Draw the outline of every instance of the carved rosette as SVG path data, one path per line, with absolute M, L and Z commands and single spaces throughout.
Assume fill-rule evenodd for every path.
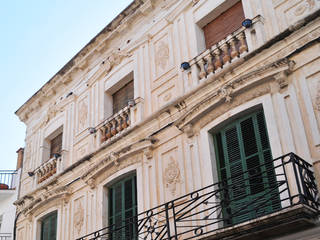
M 177 184 L 180 183 L 181 183 L 181 175 L 179 166 L 177 162 L 171 157 L 169 162 L 164 172 L 164 182 L 166 187 L 168 188 L 172 195 L 175 195 L 176 193 Z

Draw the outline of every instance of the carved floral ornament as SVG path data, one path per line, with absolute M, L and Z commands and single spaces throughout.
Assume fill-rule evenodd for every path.
M 85 126 L 87 119 L 88 111 L 88 107 L 85 101 L 82 101 L 81 105 L 80 103 L 79 112 L 79 123 L 81 128 L 83 128 Z
M 77 231 L 78 234 L 82 233 L 81 232 L 82 226 L 83 228 L 84 218 L 84 210 L 82 204 L 80 200 L 79 199 L 77 204 L 75 204 L 74 222 L 74 227 Z
M 170 189 L 168 190 L 173 194 L 171 195 L 175 195 L 176 191 L 176 184 L 181 183 L 181 175 L 179 166 L 175 159 L 172 157 L 170 157 L 170 160 L 164 172 L 164 182 L 166 187 Z
M 169 48 L 167 44 L 163 41 L 161 41 L 157 47 L 156 54 L 156 64 L 162 68 L 160 69 L 165 69 L 168 63 L 169 59 Z
M 114 66 L 120 64 L 123 58 L 126 57 L 130 57 L 131 55 L 132 54 L 121 52 L 123 51 L 118 50 L 114 50 L 107 58 L 107 59 L 102 62 L 107 72 L 111 71 Z

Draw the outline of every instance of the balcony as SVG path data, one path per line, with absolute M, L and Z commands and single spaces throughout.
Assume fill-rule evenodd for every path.
M 11 240 L 12 238 L 12 234 L 10 233 L 0 233 L 0 240 Z
M 61 157 L 60 154 L 56 154 L 53 158 L 49 159 L 49 160 L 38 167 L 34 172 L 36 176 L 36 180 L 38 184 L 39 184 L 50 178 L 51 176 L 55 175 L 58 171 L 58 166 L 59 166 L 61 161 Z
M 0 170 L 0 190 L 14 190 L 16 186 L 15 177 L 17 173 L 16 171 L 10 170 Z
M 260 240 L 271 237 L 275 234 L 280 235 L 299 228 L 313 225 L 315 217 L 319 216 L 319 206 L 318 193 L 311 165 L 293 153 L 290 153 L 265 164 L 248 170 L 223 181 L 218 182 L 149 210 L 132 217 L 117 225 L 112 225 L 82 237 L 77 240 L 100 239 L 194 239 L 218 239 L 227 238 L 248 239 L 248 233 L 252 236 L 258 232 Z M 251 195 L 235 194 L 235 192 L 249 187 L 255 189 L 260 194 Z M 269 187 L 260 192 L 256 189 L 261 189 L 267 183 Z M 244 179 L 235 183 L 229 184 L 235 179 Z
M 129 101 L 127 106 L 123 108 L 119 111 L 107 119 L 102 123 L 100 127 L 98 127 L 100 134 L 100 139 L 101 143 L 109 142 L 117 136 L 122 135 L 122 133 L 126 132 L 131 126 L 140 121 L 141 121 L 142 117 L 142 109 L 143 99 L 141 98 L 137 98 Z
M 252 19 L 252 27 L 248 29 L 242 27 L 237 30 L 211 47 L 200 54 L 189 62 L 191 69 L 192 74 L 200 81 L 204 79 L 221 71 L 225 67 L 246 54 L 247 52 L 252 51 L 263 44 L 264 42 L 262 17 L 259 15 Z

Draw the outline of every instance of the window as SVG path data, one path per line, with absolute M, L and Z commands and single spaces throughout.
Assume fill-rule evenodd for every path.
M 62 132 L 60 133 L 50 141 L 50 158 L 53 158 L 54 156 L 54 154 L 60 154 L 62 149 Z
M 225 224 L 234 224 L 259 217 L 280 207 L 278 196 L 279 196 L 273 167 L 272 158 L 264 116 L 263 111 L 260 111 L 235 121 L 222 129 L 214 135 L 214 142 L 216 155 L 219 180 L 222 184 L 224 191 L 220 199 L 224 204 L 223 215 L 226 220 Z M 271 201 L 268 199 L 276 199 Z
M 57 212 L 54 212 L 44 217 L 41 222 L 41 240 L 56 240 L 57 230 Z
M 245 19 L 244 14 L 242 3 L 240 0 L 239 2 L 234 5 L 230 8 L 221 14 L 212 21 L 207 24 L 207 25 L 203 27 L 203 30 L 205 38 L 206 48 L 209 48 L 240 28 L 243 20 Z
M 130 81 L 130 82 L 126 84 L 117 91 L 112 95 L 113 103 L 113 114 L 117 113 L 119 111 L 123 108 L 128 105 L 128 101 L 134 99 L 133 82 L 133 80 Z
M 136 239 L 136 235 L 135 237 L 137 227 L 135 219 L 137 212 L 136 176 L 130 176 L 112 185 L 109 189 L 109 225 L 112 226 L 113 231 L 110 239 Z
M 52 132 L 48 134 L 43 143 L 43 150 L 42 157 L 43 155 L 43 160 L 42 162 L 44 163 L 51 159 L 55 157 L 55 154 L 58 154 L 58 156 L 60 155 L 62 151 L 63 131 L 63 126 L 60 126 Z

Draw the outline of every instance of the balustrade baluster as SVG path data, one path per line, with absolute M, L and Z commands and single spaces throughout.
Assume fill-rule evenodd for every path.
M 217 49 L 214 49 L 213 53 L 214 53 L 215 60 L 214 65 L 216 70 L 222 67 L 222 64 L 220 58 L 221 52 L 219 48 L 215 48 Z
M 116 127 L 117 123 L 115 119 L 112 119 L 111 122 L 111 135 L 113 136 L 117 134 L 117 128 L 116 130 L 117 125 Z
M 208 64 L 207 69 L 207 73 L 209 74 L 213 72 L 214 70 L 214 68 L 212 60 L 212 56 L 210 53 L 206 58 L 206 60 Z
M 249 50 L 248 49 L 246 42 L 245 35 L 245 34 L 246 33 L 242 32 L 236 37 L 239 39 L 240 43 L 239 51 L 240 53 L 241 54 Z
M 111 131 L 112 127 L 111 121 L 110 123 L 109 121 L 106 125 L 107 130 L 106 131 L 106 139 L 108 139 L 112 137 Z
M 223 43 L 221 47 L 223 52 L 223 64 L 225 64 L 231 61 L 229 60 L 231 59 L 229 55 L 229 47 L 226 41 L 225 43 Z
M 126 114 L 126 118 L 127 126 L 130 126 L 131 122 L 130 117 L 130 109 L 127 109 L 125 113 Z
M 121 113 L 122 123 L 122 128 L 124 129 L 128 127 L 126 119 L 127 115 L 125 112 L 123 112 Z
M 235 37 L 232 37 L 230 40 L 231 54 L 230 52 L 231 58 L 231 59 L 235 59 L 234 58 L 239 56 L 239 53 L 236 46 L 236 41 Z
M 199 78 L 201 79 L 205 77 L 206 77 L 205 64 L 204 59 L 202 58 L 198 61 L 198 65 L 200 69 Z
M 120 115 L 119 115 L 114 119 L 116 119 L 117 125 L 117 132 L 119 132 L 123 130 L 122 125 L 122 119 Z
M 106 141 L 106 126 L 102 126 L 100 129 L 101 137 L 101 143 L 105 141 Z

